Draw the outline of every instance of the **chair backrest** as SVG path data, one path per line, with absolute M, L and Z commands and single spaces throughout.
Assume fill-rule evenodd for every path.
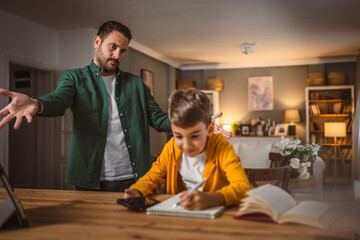
M 270 183 L 280 187 L 285 190 L 289 192 L 288 187 L 290 175 L 290 166 L 283 166 L 285 167 L 265 168 L 244 168 L 245 171 L 251 184 L 255 187 L 257 187 L 263 184 Z
M 285 159 L 283 156 L 278 153 L 270 152 L 269 155 L 270 164 L 270 168 L 279 167 L 280 167 L 280 162 Z

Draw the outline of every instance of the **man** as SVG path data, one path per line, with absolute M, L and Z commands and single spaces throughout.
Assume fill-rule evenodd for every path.
M 75 185 L 78 190 L 122 191 L 127 188 L 148 171 L 151 165 L 150 152 L 149 125 L 153 127 L 160 132 L 171 132 L 168 115 L 162 111 L 148 89 L 139 77 L 120 70 L 118 66 L 127 49 L 132 36 L 130 30 L 120 22 L 108 21 L 101 25 L 94 40 L 94 46 L 95 50 L 94 59 L 89 65 L 82 68 L 65 71 L 58 81 L 56 89 L 53 93 L 34 99 L 22 94 L 0 89 L 0 94 L 12 98 L 11 103 L 0 111 L 0 117 L 4 117 L 0 123 L 0 129 L 14 118 L 17 118 L 13 128 L 18 129 L 24 117 L 31 123 L 33 115 L 49 117 L 62 116 L 69 107 L 73 123 L 72 138 L 66 178 L 66 182 Z

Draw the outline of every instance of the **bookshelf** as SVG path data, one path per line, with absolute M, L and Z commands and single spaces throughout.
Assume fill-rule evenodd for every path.
M 352 129 L 354 113 L 354 85 L 332 85 L 330 86 L 313 86 L 305 88 L 306 114 L 306 142 L 312 142 L 321 143 L 326 150 L 327 148 L 329 152 L 320 154 L 320 155 L 327 164 L 324 176 L 324 182 L 334 182 L 338 183 L 343 182 L 348 182 L 351 177 L 352 147 Z M 346 122 L 346 137 L 339 137 L 335 143 L 334 138 L 326 137 L 324 135 L 324 122 Z

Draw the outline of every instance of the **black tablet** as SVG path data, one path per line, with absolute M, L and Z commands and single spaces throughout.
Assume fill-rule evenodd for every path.
M 18 222 L 21 227 L 25 227 L 29 226 L 29 224 L 23 207 L 20 201 L 20 200 L 17 199 L 13 189 L 10 185 L 8 178 L 1 164 L 0 165 L 0 177 L 3 184 L 9 196 L 9 198 L 3 202 L 0 206 L 0 228 L 2 228 L 11 218 L 14 214 L 16 215 L 17 219 Z
M 123 199 L 119 199 L 118 198 L 117 203 L 122 205 L 126 207 L 131 210 L 139 211 L 143 211 L 148 207 L 152 206 L 160 202 L 160 201 L 157 200 L 150 197 L 141 197 L 137 198 Z

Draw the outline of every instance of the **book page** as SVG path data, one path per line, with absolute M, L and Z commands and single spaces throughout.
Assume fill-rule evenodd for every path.
M 330 209 L 330 204 L 324 202 L 316 201 L 303 201 L 296 206 L 285 213 L 280 217 L 279 216 L 278 222 L 281 223 L 290 222 L 299 223 L 316 227 L 325 228 L 331 225 L 331 224 L 335 219 L 335 212 L 334 215 Z
M 180 193 L 160 203 L 149 208 L 147 208 L 147 214 L 163 215 L 176 216 L 190 217 L 205 218 L 215 219 L 217 217 L 225 210 L 225 206 L 221 206 L 211 207 L 206 209 L 200 210 L 187 210 L 180 206 L 176 206 L 174 209 L 174 204 L 178 203 L 180 200 L 180 195 L 183 193 Z
M 247 192 L 250 198 L 255 199 L 254 204 L 252 205 L 258 206 L 255 208 L 259 209 L 258 205 L 260 200 L 262 205 L 265 210 L 268 207 L 264 207 L 267 205 L 270 210 L 271 208 L 271 214 L 264 212 L 268 214 L 276 221 L 279 216 L 288 210 L 296 206 L 296 203 L 292 196 L 284 190 L 276 186 L 269 184 L 267 184 L 251 190 Z M 246 205 L 246 209 L 241 207 L 238 213 L 240 215 L 244 212 L 250 213 L 252 209 L 251 199 Z

